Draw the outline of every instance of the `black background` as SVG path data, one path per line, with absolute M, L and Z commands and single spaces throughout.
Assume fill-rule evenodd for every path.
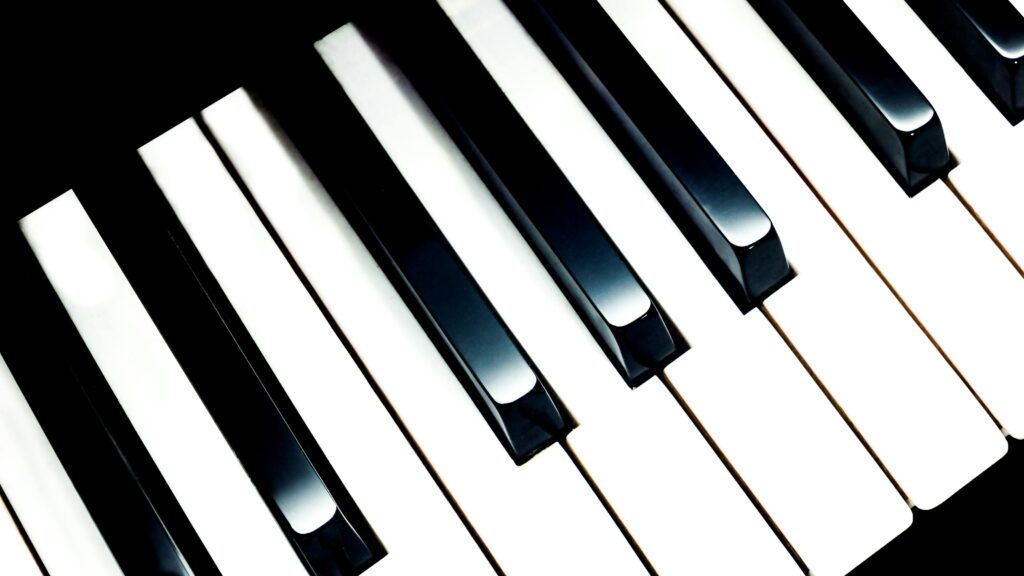
M 93 9 L 72 14 L 52 6 L 52 13 L 4 14 L 3 87 L 6 111 L 2 130 L 4 166 L 0 207 L 6 224 L 101 168 L 109 156 L 128 153 L 245 82 L 273 60 L 284 58 L 290 48 L 308 44 L 346 21 L 340 2 L 329 8 L 293 2 L 283 6 L 247 6 L 245 14 L 214 15 L 180 8 L 142 13 L 123 7 L 103 13 Z M 1024 574 L 1024 442 L 1012 441 L 1009 455 L 935 511 L 915 511 L 914 526 L 852 573 L 858 576 L 901 574 Z

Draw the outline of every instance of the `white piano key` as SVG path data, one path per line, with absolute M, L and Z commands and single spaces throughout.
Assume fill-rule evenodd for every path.
M 686 0 L 668 0 L 674 10 L 779 143 L 819 195 L 925 327 L 1006 431 L 1014 437 L 1024 437 L 1024 357 L 1018 353 L 1024 346 L 1024 281 L 943 182 L 937 182 L 911 200 L 903 193 L 854 132 L 746 2 L 735 0 L 708 3 Z M 757 45 L 757 59 L 750 58 L 750 46 Z M 742 44 L 735 42 L 736 37 L 747 39 Z
M 603 132 L 546 62 L 525 59 L 526 49 L 502 50 L 495 27 L 469 40 L 520 112 L 612 235 L 693 347 L 668 369 L 676 386 L 702 423 L 706 416 L 729 442 L 724 452 L 773 518 L 777 514 L 786 521 L 780 528 L 806 562 L 825 574 L 835 566 L 850 568 L 904 529 L 910 522 L 909 509 L 814 383 L 758 310 L 742 316 Z M 455 19 L 467 30 L 497 16 L 478 2 Z M 766 391 L 758 397 L 760 411 L 745 419 L 734 416 L 750 409 L 740 392 L 749 385 Z M 542 86 L 522 79 L 538 76 L 545 69 L 550 80 Z M 806 502 L 842 502 L 829 509 L 807 507 Z M 456 16 L 464 4 L 449 1 L 442 3 Z M 723 367 L 709 371 L 714 364 L 735 365 L 731 374 Z M 581 415 L 579 433 L 588 425 Z M 823 445 L 830 446 L 827 456 L 820 452 Z M 803 429 L 806 439 L 793 431 Z M 691 388 L 696 401 L 687 397 Z
M 21 220 L 21 229 L 114 393 L 217 566 L 226 574 L 307 574 L 299 560 L 182 371 L 73 192 L 69 191 Z
M 849 6 L 935 106 L 945 131 L 949 147 L 960 163 L 949 175 L 949 179 L 964 200 L 1019 266 L 1024 259 L 1024 227 L 1019 225 L 1024 218 L 1024 173 L 1018 160 L 1024 157 L 1024 139 L 1016 138 L 1014 129 L 907 4 L 903 2 L 880 2 L 869 0 L 846 0 Z
M 949 184 L 960 196 L 969 209 L 973 212 L 989 231 L 1019 270 L 1024 270 L 1024 221 L 1024 173 L 1020 166 L 1020 159 L 1024 157 L 1024 138 L 1020 138 L 1017 148 L 1003 147 L 994 141 L 987 156 L 974 159 L 958 166 L 949 173 Z M 1023 130 L 1019 135 L 1024 136 Z
M 320 311 L 194 121 L 187 121 L 142 148 L 142 157 L 206 263 L 335 470 L 388 552 L 369 572 L 375 576 L 406 574 L 425 568 L 459 574 L 486 574 L 491 567 Z M 274 155 L 274 136 L 246 94 L 239 89 L 202 114 L 228 155 Z
M 35 561 L 10 512 L 6 507 L 0 504 L 0 573 L 12 576 L 40 576 L 39 568 Z
M 727 574 L 731 573 L 794 574 L 800 570 L 662 383 L 655 378 L 633 392 L 614 370 L 586 328 L 507 216 L 424 104 L 396 70 L 389 77 L 370 82 L 367 75 L 349 93 L 384 146 L 477 281 L 578 422 L 567 442 L 658 573 Z M 543 58 L 507 9 L 497 0 L 469 6 L 484 9 L 491 17 L 484 26 L 451 2 L 446 5 L 471 40 L 497 43 L 496 48 L 519 58 Z M 744 555 L 728 553 L 739 542 L 745 549 Z M 533 80 L 521 77 L 528 90 Z
M 4 361 L 0 358 L 0 484 L 48 573 L 53 576 L 104 576 L 121 574 L 121 570 L 40 426 Z M 27 549 L 18 548 L 17 543 L 3 535 L 0 544 L 0 569 L 7 575 L 8 562 L 13 567 L 23 566 L 24 574 L 39 574 Z M 6 522 L 6 509 L 0 504 L 0 523 Z M 20 540 L 16 530 L 13 536 Z
M 265 214 L 386 397 L 504 573 L 515 574 L 597 573 L 642 574 L 646 571 L 566 453 L 554 445 L 518 468 L 504 451 L 471 400 L 334 203 L 283 137 L 264 130 L 258 156 L 240 148 L 228 149 L 231 160 Z M 331 49 L 336 59 L 351 48 L 357 61 L 370 59 L 368 48 L 351 28 L 347 36 L 331 36 L 343 46 L 320 44 L 321 50 Z
M 1006 453 L 1006 441 L 974 397 L 837 225 L 667 12 L 654 1 L 603 0 L 605 7 L 670 90 L 763 205 L 784 238 L 786 250 L 800 274 L 765 302 L 765 307 L 914 504 L 924 509 L 936 506 Z

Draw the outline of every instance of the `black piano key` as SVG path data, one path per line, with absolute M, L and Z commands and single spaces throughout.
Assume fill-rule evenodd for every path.
M 290 66 L 250 87 L 277 120 L 358 233 L 466 389 L 506 450 L 517 464 L 525 463 L 532 455 L 564 437 L 572 425 L 571 418 L 453 250 L 328 69 L 313 50 L 295 57 Z M 439 407 L 438 418 L 444 418 L 443 407 Z
M 5 278 L 4 320 L 0 328 L 0 351 L 59 459 L 123 573 L 187 576 L 220 573 L 125 415 L 23 237 L 12 230 L 0 236 L 7 274 Z
M 441 10 L 434 3 L 417 3 L 404 8 L 399 15 L 387 10 L 362 20 L 394 58 L 419 91 L 557 281 L 621 375 L 632 386 L 638 386 L 684 352 L 685 342 L 572 186 Z
M 950 164 L 950 157 L 939 117 L 927 99 L 842 0 L 748 0 L 842 113 L 910 197 L 944 174 Z
M 75 189 L 80 201 L 196 391 L 310 573 L 319 576 L 342 576 L 359 574 L 384 556 L 385 550 L 316 445 L 264 359 L 172 211 L 140 158 L 135 156 L 111 167 L 107 174 Z
M 752 195 L 602 8 L 595 1 L 551 2 L 531 0 L 507 0 L 509 6 L 603 126 L 698 252 L 737 305 L 747 312 L 792 276 L 781 241 L 770 219 Z
M 1024 119 L 1024 16 L 1007 0 L 907 0 L 907 2 L 996 106 L 1013 125 Z

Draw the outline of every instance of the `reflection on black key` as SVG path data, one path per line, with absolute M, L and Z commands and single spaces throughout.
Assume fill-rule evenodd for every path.
M 778 234 L 762 208 L 602 8 L 593 0 L 567 2 L 526 0 L 507 0 L 507 4 L 523 23 L 626 156 L 738 306 L 745 311 L 757 305 L 789 278 L 791 272 Z
M 1007 0 L 907 0 L 909 4 L 984 92 L 1011 123 L 1018 124 L 1024 117 L 1024 16 Z
M 408 5 L 398 14 L 387 10 L 359 22 L 367 25 L 409 77 L 537 253 L 627 382 L 635 387 L 662 369 L 686 349 L 684 341 L 576 192 L 437 5 L 425 2 Z
M 908 77 L 842 0 L 748 0 L 857 131 L 882 163 L 911 197 L 943 174 L 950 164 L 950 157 L 940 121 L 933 107 Z
M 81 203 L 182 368 L 262 497 L 312 574 L 318 576 L 357 575 L 384 556 L 383 548 L 287 399 L 275 377 L 138 156 L 112 165 L 105 175 L 88 185 L 75 188 Z
M 0 342 L 0 351 L 66 472 L 124 574 L 144 574 L 184 576 L 220 573 L 118 404 L 101 373 L 23 237 L 12 229 L 0 235 L 6 271 Z
M 463 265 L 320 58 L 312 51 L 298 56 L 276 76 L 269 75 L 251 91 L 264 102 L 320 180 L 338 204 L 443 355 L 514 460 L 520 464 L 567 433 L 572 424 L 567 413 Z M 444 418 L 444 406 L 438 406 L 437 418 Z

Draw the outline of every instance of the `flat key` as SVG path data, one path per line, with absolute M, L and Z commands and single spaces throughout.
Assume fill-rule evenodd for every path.
M 274 573 L 288 576 L 309 574 L 207 410 L 74 193 L 69 191 L 21 220 L 20 225 L 32 249 L 116 397 L 219 569 L 226 574 Z
M 325 64 L 310 53 L 285 73 L 289 75 L 264 82 L 254 91 L 263 98 L 317 175 L 364 238 L 450 364 L 514 461 L 520 464 L 564 436 L 572 426 L 571 419 L 459 259 L 404 179 L 387 157 Z M 321 134 L 328 128 L 347 136 L 324 147 Z
M 651 377 L 685 350 L 685 342 L 588 209 L 440 9 L 428 2 L 402 9 L 401 18 L 392 13 L 375 14 L 370 20 L 371 30 L 412 81 L 440 121 L 541 258 L 627 383 L 634 388 Z
M 294 410 L 279 388 L 279 382 L 170 209 L 143 161 L 159 152 L 163 137 L 141 148 L 142 159 L 135 157 L 115 166 L 108 175 L 77 191 L 82 204 L 207 408 L 310 572 L 317 576 L 361 573 L 385 554 L 366 521 L 312 441 L 300 442 L 299 437 L 309 437 L 300 419 L 285 416 Z
M 1024 16 L 1007 0 L 907 0 L 909 4 L 986 94 L 993 103 L 1011 123 L 1018 124 L 1024 116 Z
M 533 0 L 511 0 L 507 2 L 643 178 L 662 205 L 695 246 L 719 281 L 744 311 L 755 306 L 790 277 L 790 269 L 780 239 L 770 219 L 730 167 L 673 98 L 597 2 L 548 2 Z
M 140 572 L 186 576 L 196 572 L 216 572 L 216 568 L 122 412 L 111 397 L 107 384 L 21 236 L 5 242 L 14 277 L 7 287 L 11 304 L 4 312 L 5 322 L 0 344 L 11 371 L 79 495 L 121 569 L 128 574 Z
M 908 195 L 913 196 L 941 175 L 951 161 L 940 119 L 930 103 L 842 0 L 749 0 L 752 5 L 843 114 Z
M 370 386 L 350 354 L 296 274 L 210 142 L 204 136 L 196 122 L 189 121 L 173 129 L 147 146 L 146 162 L 172 209 L 277 378 L 316 442 L 388 552 L 370 571 L 373 576 L 398 575 L 418 570 L 486 574 L 489 569 L 486 560 Z M 274 157 L 273 134 L 245 92 L 238 90 L 202 112 L 225 155 L 254 153 Z

